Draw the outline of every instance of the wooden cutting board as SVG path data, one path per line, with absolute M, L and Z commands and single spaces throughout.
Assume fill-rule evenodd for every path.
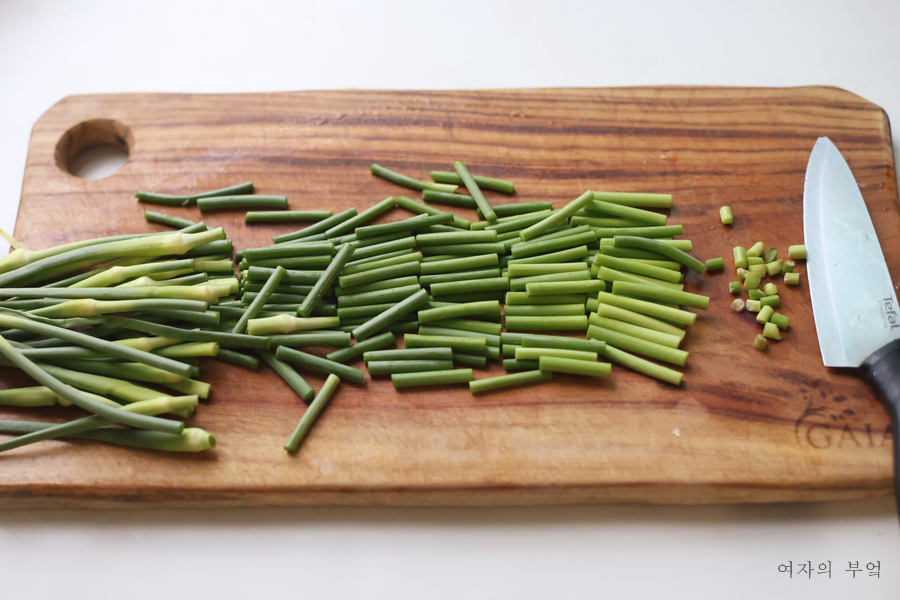
M 687 289 L 712 296 L 712 304 L 685 339 L 690 358 L 682 387 L 676 388 L 616 367 L 608 382 L 564 376 L 547 383 L 473 397 L 465 387 L 396 392 L 387 380 L 342 386 L 297 456 L 286 455 L 282 447 L 305 407 L 268 368 L 255 372 L 206 360 L 201 369 L 215 391 L 191 421 L 217 435 L 218 448 L 200 455 L 172 455 L 77 442 L 46 442 L 0 455 L 0 502 L 4 506 L 228 506 L 321 503 L 376 504 L 513 504 L 603 502 L 706 503 L 832 500 L 890 495 L 892 441 L 885 409 L 856 374 L 822 367 L 803 267 L 801 288 L 781 290 L 791 329 L 764 354 L 750 346 L 759 329 L 751 314 L 732 313 L 727 285 L 734 274 L 689 275 Z M 350 91 L 232 95 L 127 94 L 68 97 L 53 107 L 33 127 L 15 236 L 28 247 L 39 248 L 90 237 L 162 229 L 146 223 L 133 193 L 139 189 L 181 194 L 253 180 L 259 193 L 286 194 L 293 209 L 367 207 L 392 194 L 414 195 L 368 174 L 372 161 L 420 178 L 461 158 L 477 173 L 516 181 L 516 197 L 491 196 L 497 201 L 571 200 L 585 190 L 672 192 L 675 203 L 670 222 L 682 223 L 700 258 L 723 256 L 731 266 L 731 247 L 761 241 L 781 249 L 802 241 L 801 209 L 805 165 L 817 136 L 830 136 L 847 158 L 867 202 L 895 281 L 900 281 L 900 225 L 896 179 L 887 118 L 880 108 L 846 91 L 821 87 L 780 89 L 651 88 L 472 91 Z M 89 182 L 66 173 L 65 166 L 77 150 L 100 141 L 128 146 L 131 157 L 122 170 L 104 179 Z M 224 226 L 238 248 L 262 245 L 291 226 L 246 226 L 236 211 L 202 216 L 210 226 Z M 32 410 L 2 410 L 0 418 L 72 417 L 74 409 Z M 730 230 L 719 223 L 718 207 L 731 205 L 736 221 Z M 18 374 L 1 371 L 2 386 L 26 384 Z M 191 219 L 201 218 L 194 208 L 161 209 Z M 478 377 L 502 372 L 498 365 Z M 317 389 L 323 378 L 308 377 Z

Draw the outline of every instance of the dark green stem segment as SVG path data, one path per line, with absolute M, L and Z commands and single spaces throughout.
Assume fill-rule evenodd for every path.
M 432 215 L 445 214 L 445 212 L 432 206 L 419 202 L 403 196 L 401 196 L 396 199 L 398 206 L 417 214 L 427 214 Z M 471 228 L 472 222 L 453 214 L 453 226 L 458 228 L 467 230 Z
M 529 334 L 520 333 L 504 332 L 501 335 L 501 343 L 505 345 L 521 345 L 523 340 L 524 336 Z
M 397 287 L 418 283 L 419 263 L 415 262 L 406 262 L 381 268 L 373 268 L 367 271 L 339 277 L 339 295 L 349 295 L 393 287 Z M 371 287 L 376 285 L 381 287 Z
M 395 388 L 399 388 L 450 384 L 459 383 L 467 383 L 474 380 L 474 374 L 471 368 L 465 369 L 458 369 L 412 373 L 400 373 L 391 375 L 392 381 Z
M 597 377 L 606 377 L 610 375 L 611 371 L 611 363 L 593 362 L 559 357 L 547 356 L 541 356 L 539 359 L 539 368 L 543 371 L 556 372 Z
M 534 202 L 523 202 L 498 205 L 492 205 L 492 209 L 499 218 L 522 215 L 552 209 L 553 201 L 536 201 Z M 484 218 L 480 211 L 476 211 L 479 217 Z M 475 177 L 476 184 L 480 178 Z M 482 188 L 487 187 L 482 185 Z
M 290 347 L 305 346 L 344 347 L 351 345 L 352 336 L 349 332 L 329 331 L 321 331 L 317 332 L 277 335 L 271 336 L 273 346 L 285 345 Z
M 592 229 L 596 232 L 599 239 L 614 238 L 618 236 L 630 236 L 648 238 L 664 238 L 679 235 L 683 235 L 683 225 L 667 225 L 665 226 L 625 227 L 595 227 Z M 682 242 L 690 243 L 689 239 Z
M 344 380 L 360 384 L 365 382 L 365 374 L 363 371 L 329 360 L 283 346 L 279 346 L 276 352 L 276 357 L 280 360 L 293 363 L 321 373 L 334 374 Z
M 246 329 L 248 321 L 256 317 L 262 309 L 274 292 L 275 288 L 282 282 L 287 272 L 284 268 L 279 266 L 275 270 L 266 282 L 261 290 L 253 300 L 249 307 L 247 308 L 232 329 L 231 333 L 236 334 L 244 333 Z
M 596 325 L 591 324 L 586 331 L 589 338 L 600 339 L 608 343 L 601 354 L 612 344 L 626 350 L 652 358 L 680 366 L 684 366 L 688 357 L 688 352 L 662 345 Z
M 492 224 L 482 221 L 477 222 L 472 225 L 472 230 L 476 230 L 482 228 L 497 231 L 498 235 L 500 234 L 518 232 L 543 220 L 554 212 L 549 209 L 542 209 L 530 213 L 519 215 L 512 215 L 504 217 L 500 217 Z M 503 208 L 503 206 L 498 206 L 497 208 Z
M 83 432 L 110 424 L 110 420 L 94 415 L 59 424 L 55 424 L 17 437 L 0 444 L 0 452 L 2 452 L 42 441 L 60 437 L 76 435 Z
M 275 354 L 267 350 L 256 350 L 257 353 L 300 397 L 305 402 L 309 402 L 315 394 L 315 390 L 307 383 L 303 377 L 287 364 L 276 358 Z
M 486 315 L 499 315 L 501 311 L 499 301 L 493 300 L 491 301 L 470 302 L 462 303 L 454 303 L 446 306 L 424 309 L 419 311 L 418 316 L 420 323 L 426 323 L 445 319 Z
M 411 235 L 411 231 L 426 219 L 431 218 L 427 215 L 418 215 L 414 217 L 373 225 L 355 227 L 355 232 L 329 239 L 337 245 L 349 244 L 359 247 L 366 247 L 395 241 Z M 447 222 L 452 221 L 452 215 L 448 214 L 440 218 L 441 222 Z
M 634 221 L 644 225 L 653 226 L 662 226 L 666 225 L 667 219 L 665 215 L 646 210 L 639 208 L 601 201 L 595 199 L 593 203 L 588 205 L 591 210 L 602 214 Z
M 392 360 L 388 361 L 368 361 L 367 366 L 370 375 L 391 375 L 397 373 L 417 373 L 429 371 L 435 371 L 452 370 L 454 365 L 452 360 Z
M 499 348 L 501 344 L 499 335 L 484 333 L 462 329 L 458 329 L 448 326 L 435 326 L 421 325 L 418 330 L 418 335 L 429 336 L 441 336 L 460 337 L 483 338 L 487 346 L 494 346 Z
M 455 353 L 453 359 L 454 362 L 459 365 L 463 365 L 483 367 L 487 365 L 487 356 L 482 356 L 459 353 Z
M 499 263 L 499 259 L 497 254 L 484 254 L 473 256 L 436 261 L 420 264 L 420 273 L 423 275 L 429 275 L 447 273 L 453 273 L 466 270 L 488 267 L 496 267 Z
M 611 361 L 644 374 L 677 386 L 681 384 L 683 374 L 679 372 L 638 357 L 609 345 L 607 345 L 600 354 Z
M 385 347 L 396 343 L 396 336 L 391 332 L 386 332 L 379 335 L 353 345 L 338 349 L 326 355 L 327 360 L 343 363 L 362 356 L 369 351 L 375 351 Z
M 480 188 L 489 189 L 509 194 L 513 194 L 515 190 L 513 182 L 481 176 L 473 176 L 473 179 Z M 442 171 L 432 171 L 430 175 L 433 182 L 457 185 L 463 185 L 463 182 L 458 173 Z
M 376 256 L 364 259 L 359 259 L 349 262 L 342 272 L 343 276 L 396 265 L 409 262 L 418 262 L 422 260 L 422 254 L 419 252 L 414 252 L 410 250 L 400 250 L 397 254 L 391 253 L 386 256 Z
M 485 354 L 487 345 L 485 337 L 449 336 L 419 335 L 407 333 L 404 337 L 405 348 L 446 347 L 466 353 L 481 355 Z
M 333 226 L 325 231 L 326 238 L 331 238 L 342 235 L 348 231 L 372 220 L 397 205 L 396 200 L 392 197 L 388 197 L 349 219 Z
M 144 213 L 145 219 L 149 222 L 155 223 L 170 227 L 177 229 L 182 229 L 187 227 L 196 226 L 195 222 L 185 219 L 149 210 L 145 210 Z
M 424 360 L 453 360 L 455 355 L 452 349 L 448 347 L 428 347 L 426 348 L 396 349 L 368 351 L 364 353 L 363 357 L 366 362 L 375 361 L 401 361 Z
M 225 361 L 254 370 L 259 367 L 259 359 L 255 357 L 250 356 L 227 349 L 219 348 L 215 357 Z
M 416 237 L 416 242 L 420 247 L 431 246 L 446 246 L 466 244 L 483 244 L 481 243 L 493 244 L 497 242 L 497 235 L 495 231 L 482 230 L 474 231 L 457 231 L 450 232 L 443 232 L 419 234 Z M 502 252 L 501 248 L 495 248 Z
M 288 283 L 281 282 L 281 285 L 274 289 L 276 294 L 292 294 L 296 296 L 304 296 L 313 290 L 311 285 L 292 285 Z M 242 284 L 241 289 L 245 294 L 249 292 L 256 292 L 261 291 L 266 282 L 260 283 L 257 281 L 248 281 Z
M 136 319 L 114 316 L 102 317 L 105 324 L 123 329 L 128 329 L 163 337 L 170 337 L 184 341 L 207 342 L 215 342 L 224 347 L 235 347 L 261 349 L 267 349 L 271 343 L 269 337 L 254 336 L 213 331 L 189 330 Z M 122 346 L 117 343 L 113 346 Z
M 418 279 L 419 284 L 425 287 L 429 286 L 434 283 L 450 282 L 454 281 L 483 279 L 497 277 L 501 277 L 501 268 L 494 268 L 475 270 L 468 270 L 455 273 L 448 273 L 420 276 Z
M 447 224 L 453 222 L 453 215 L 448 213 L 437 215 L 427 215 L 423 214 L 407 219 L 377 225 L 367 226 L 361 226 L 356 229 L 356 235 L 361 240 L 370 240 L 377 236 L 396 235 L 398 238 L 403 236 L 397 234 L 413 231 L 421 231 L 426 230 L 435 225 Z M 455 227 L 450 227 L 451 231 L 458 231 Z
M 513 358 L 503 359 L 503 366 L 505 370 L 510 371 L 539 370 L 539 360 L 521 360 Z
M 646 208 L 671 208 L 672 204 L 672 199 L 671 194 L 610 192 L 592 191 L 594 200 L 609 202 L 635 207 Z
M 457 185 L 448 185 L 418 180 L 387 169 L 377 164 L 370 165 L 370 171 L 375 175 L 398 185 L 419 191 L 428 190 L 433 190 L 451 192 L 455 191 Z
M 291 233 L 274 236 L 272 239 L 275 244 L 283 243 L 314 236 L 318 234 L 322 234 L 331 228 L 350 219 L 358 214 L 356 208 L 351 208 L 347 210 L 332 216 L 307 227 Z
M 144 191 L 137 191 L 136 198 L 141 202 L 175 206 L 180 206 L 192 204 L 199 199 L 204 198 L 227 196 L 239 194 L 252 194 L 255 189 L 251 180 L 240 184 L 212 191 L 189 195 L 174 195 L 162 194 Z
M 375 316 L 361 325 L 355 327 L 352 331 L 354 337 L 358 340 L 364 340 L 378 332 L 388 327 L 419 308 L 429 301 L 429 296 L 425 290 L 421 289 L 413 294 L 405 298 L 393 306 Z
M 355 250 L 354 246 L 345 243 L 338 252 L 323 274 L 314 285 L 312 290 L 299 307 L 297 313 L 303 317 L 309 317 L 312 312 L 327 290 L 331 289 L 334 282 L 349 260 Z
M 204 222 L 200 221 L 194 225 L 180 229 L 181 233 L 197 233 L 209 230 L 208 229 Z M 142 233 L 137 235 L 143 235 Z
M 593 264 L 609 268 L 658 279 L 672 283 L 679 283 L 683 280 L 683 276 L 680 271 L 663 268 L 638 262 L 633 259 L 624 259 L 603 254 L 597 254 L 593 260 Z
M 227 239 L 218 240 L 198 246 L 182 254 L 183 258 L 204 257 L 208 257 L 214 255 L 226 254 L 230 258 L 232 251 L 232 241 Z M 205 260 L 211 260 L 208 258 Z
M 313 285 L 322 275 L 322 271 L 301 271 L 288 269 L 287 275 L 285 277 L 283 283 L 291 285 Z M 250 266 L 247 271 L 246 280 L 250 281 L 263 282 L 267 281 L 270 276 L 274 272 L 274 268 Z
M 641 300 L 673 304 L 707 310 L 710 301 L 708 297 L 697 294 L 654 286 L 620 281 L 613 282 L 612 294 L 616 295 L 627 296 Z
M 359 293 L 350 295 L 343 295 L 338 298 L 338 307 L 343 308 L 398 302 L 418 292 L 422 288 L 417 284 L 413 284 L 390 289 L 385 289 Z
M 502 292 L 509 291 L 509 280 L 505 277 L 496 277 L 475 280 L 471 281 L 460 281 L 440 283 L 435 283 L 431 285 L 431 293 L 435 296 L 457 295 L 462 294 L 484 292 Z
M 475 200 L 472 196 L 446 192 L 441 192 L 433 190 L 424 190 L 422 193 L 423 201 L 428 202 L 434 202 L 469 208 L 476 208 L 477 204 Z
M 295 222 L 312 221 L 320 221 L 334 215 L 332 210 L 287 211 L 274 211 L 250 211 L 245 214 L 245 223 Z
M 216 210 L 263 208 L 287 209 L 287 199 L 285 196 L 269 195 L 234 195 L 209 198 L 205 198 L 197 200 L 197 206 L 201 212 Z
M 615 247 L 634 248 L 656 252 L 684 265 L 695 272 L 702 274 L 705 270 L 705 264 L 692 256 L 665 243 L 656 239 L 633 236 L 625 236 L 615 235 Z
M 335 253 L 334 244 L 328 241 L 318 241 L 316 242 L 300 243 L 280 244 L 265 247 L 245 249 L 242 253 L 242 258 L 250 262 L 273 258 L 284 258 L 304 256 L 334 256 Z
M 324 409 L 334 393 L 341 380 L 334 374 L 329 374 L 323 386 L 320 391 L 307 409 L 288 441 L 283 448 L 289 452 L 295 452 L 313 424 L 319 415 Z
M 533 370 L 472 381 L 469 383 L 470 391 L 474 394 L 503 388 L 512 386 L 532 383 L 543 380 L 552 379 L 553 375 L 550 371 Z
M 460 161 L 455 161 L 454 166 L 461 180 L 468 190 L 481 213 L 487 221 L 496 221 L 497 216 L 490 205 L 487 201 L 474 179 L 469 172 L 465 164 Z
M 543 235 L 552 229 L 565 224 L 570 217 L 583 208 L 591 199 L 591 192 L 586 192 L 556 212 L 548 214 L 546 218 L 528 227 L 520 232 L 521 239 L 525 241 L 534 239 Z
M 680 325 L 693 325 L 698 317 L 695 313 L 678 309 L 651 301 L 642 300 L 625 296 L 620 296 L 605 292 L 599 292 L 598 299 L 600 304 L 609 304 L 619 308 L 627 310 Z
M 526 242 L 518 243 L 512 246 L 512 256 L 517 259 L 522 258 L 526 258 L 538 255 L 546 255 L 550 253 L 588 244 L 593 244 L 596 240 L 596 236 L 593 231 L 584 231 L 574 235 L 559 238 L 541 239 L 530 242 Z
M 519 344 L 525 347 L 550 348 L 565 349 L 592 352 L 599 352 L 605 346 L 604 342 L 597 340 L 588 340 L 564 336 L 558 336 L 535 334 L 521 334 Z
M 418 325 L 417 321 L 404 320 L 392 324 L 388 326 L 388 330 L 394 333 L 414 333 L 417 329 Z M 337 328 L 339 331 L 351 331 L 357 326 L 361 324 L 361 320 L 353 320 Z
M 415 239 L 411 234 L 410 236 L 397 239 L 364 246 L 357 244 L 347 244 L 356 247 L 354 257 L 357 261 L 372 257 L 383 258 L 388 254 L 399 251 L 406 251 L 411 252 L 415 246 Z
M 0 318 L 0 327 L 23 330 L 64 340 L 68 342 L 102 352 L 107 355 L 145 364 L 185 377 L 189 377 L 191 372 L 190 366 L 177 361 L 112 342 L 79 332 L 25 318 L 2 314 Z
M 200 429 L 194 428 L 187 428 L 180 434 L 174 434 L 143 430 L 132 430 L 115 427 L 102 427 L 78 433 L 72 433 L 61 437 L 69 437 L 99 441 L 112 444 L 145 449 L 179 452 L 194 452 L 216 447 L 215 437 Z M 27 434 L 55 427 L 57 423 L 51 423 L 31 421 L 0 421 L 0 433 L 11 434 Z
M 20 369 L 39 383 L 70 402 L 84 409 L 110 421 L 139 428 L 179 434 L 184 428 L 184 423 L 129 412 L 102 403 L 74 387 L 65 384 L 55 377 L 24 356 L 4 338 L 0 335 L 0 353 L 16 367 Z M 189 365 L 185 365 L 189 374 L 190 370 Z
M 505 320 L 506 327 L 510 330 L 521 331 L 555 330 L 558 331 L 570 330 L 568 331 L 584 330 L 588 323 L 587 317 L 583 315 L 581 316 L 523 317 L 508 316 Z

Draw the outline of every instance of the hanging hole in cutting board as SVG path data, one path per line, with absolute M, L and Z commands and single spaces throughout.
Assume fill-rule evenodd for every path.
M 55 154 L 56 164 L 60 169 L 77 177 L 90 180 L 101 179 L 114 173 L 127 163 L 133 138 L 129 128 L 121 123 L 110 119 L 95 119 L 80 123 L 66 131 L 57 144 Z

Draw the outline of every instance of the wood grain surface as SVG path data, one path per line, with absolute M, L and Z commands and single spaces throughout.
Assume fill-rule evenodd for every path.
M 700 503 L 832 500 L 890 495 L 892 441 L 884 408 L 856 373 L 823 368 L 806 287 L 781 290 L 791 329 L 763 355 L 750 346 L 758 330 L 752 315 L 731 312 L 726 273 L 687 277 L 687 289 L 712 296 L 712 304 L 688 334 L 684 348 L 692 354 L 679 389 L 616 367 L 607 382 L 565 376 L 542 384 L 472 397 L 466 388 L 396 392 L 386 379 L 342 386 L 296 457 L 281 449 L 305 406 L 267 367 L 254 372 L 208 360 L 200 366 L 214 393 L 190 421 L 218 436 L 218 448 L 202 455 L 172 455 L 79 442 L 45 442 L 0 455 L 0 506 L 224 506 L 315 503 L 488 504 L 607 502 Z M 671 192 L 675 203 L 670 222 L 682 223 L 700 258 L 731 257 L 731 246 L 759 241 L 783 249 L 802 240 L 802 192 L 806 161 L 817 136 L 830 136 L 846 157 L 869 207 L 894 281 L 900 281 L 900 226 L 896 180 L 887 119 L 882 109 L 846 91 L 821 87 L 781 89 L 649 88 L 474 91 L 349 91 L 232 95 L 127 94 L 68 97 L 49 110 L 33 127 L 15 236 L 31 249 L 92 237 L 163 229 L 146 223 L 133 193 L 140 188 L 175 194 L 211 189 L 253 179 L 259 193 L 287 194 L 291 209 L 363 209 L 392 194 L 412 194 L 369 174 L 372 161 L 423 179 L 431 169 L 452 170 L 453 160 L 465 160 L 472 172 L 516 181 L 517 196 L 490 195 L 495 201 L 570 200 L 585 190 Z M 84 181 L 65 172 L 66 163 L 80 148 L 99 141 L 127 145 L 131 157 L 120 171 L 102 180 Z M 242 212 L 204 214 L 209 226 L 224 226 L 238 248 L 267 244 L 272 235 L 295 229 L 289 225 L 244 225 Z M 7 409 L 0 418 L 72 417 L 76 410 Z M 718 221 L 719 206 L 733 207 L 735 225 L 727 230 Z M 0 370 L 0 387 L 25 384 L 20 374 Z M 162 212 L 199 220 L 197 209 L 161 207 Z M 476 376 L 502 372 L 498 364 Z M 316 389 L 324 379 L 309 375 Z M 386 220 L 404 217 L 398 208 Z

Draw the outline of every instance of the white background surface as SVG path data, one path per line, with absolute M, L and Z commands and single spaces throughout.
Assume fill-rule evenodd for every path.
M 643 3 L 490 1 L 420 2 L 200 2 L 189 0 L 142 2 L 39 2 L 0 0 L 0 227 L 12 231 L 31 125 L 51 105 L 70 94 L 135 91 L 184 92 L 272 91 L 335 88 L 460 88 L 679 84 L 776 85 L 830 84 L 846 88 L 900 115 L 900 35 L 900 1 L 759 1 L 741 3 L 647 0 Z M 438 598 L 817 598 L 896 598 L 900 589 L 900 532 L 892 500 L 824 505 L 701 507 L 557 507 L 502 509 L 383 509 L 335 508 L 225 511 L 55 512 L 0 512 L 0 597 L 9 598 L 177 598 Z M 833 561 L 834 576 L 788 580 L 776 567 L 786 561 Z M 881 579 L 844 573 L 849 560 L 882 561 Z

